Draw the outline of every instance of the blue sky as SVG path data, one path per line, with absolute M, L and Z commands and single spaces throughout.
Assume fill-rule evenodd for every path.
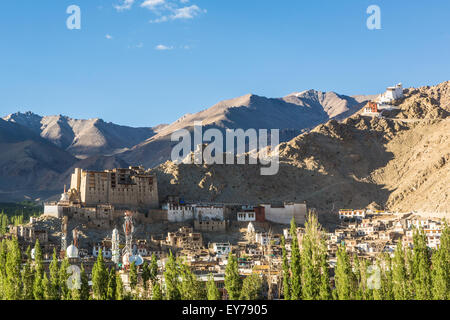
M 62 114 L 77 118 L 100 118 L 124 125 L 149 126 L 172 122 L 184 114 L 200 111 L 222 100 L 250 93 L 271 97 L 280 97 L 295 91 L 314 89 L 351 95 L 379 93 L 387 86 L 402 81 L 405 86 L 433 85 L 450 79 L 450 2 L 441 0 L 423 1 L 348 0 L 344 1 L 326 0 L 305 1 L 299 0 L 128 0 L 128 5 L 121 0 L 15 0 L 2 2 L 0 8 L 0 114 L 31 110 L 42 115 Z M 70 30 L 66 28 L 67 7 L 74 4 L 81 8 L 81 30 Z M 381 30 L 368 30 L 366 8 L 374 3 L 381 8 Z

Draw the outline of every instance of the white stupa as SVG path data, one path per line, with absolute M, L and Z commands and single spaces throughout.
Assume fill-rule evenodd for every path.
M 247 233 L 255 233 L 255 228 L 252 222 L 249 222 L 247 229 Z
M 78 258 L 78 250 L 74 245 L 70 245 L 67 249 L 66 252 L 66 256 L 69 258 Z

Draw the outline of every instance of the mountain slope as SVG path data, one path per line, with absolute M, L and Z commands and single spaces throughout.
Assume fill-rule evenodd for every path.
M 3 118 L 6 121 L 16 123 L 26 127 L 63 149 L 80 158 L 101 154 L 108 155 L 121 152 L 147 139 L 157 133 L 151 128 L 135 128 L 117 125 L 112 123 L 107 123 L 100 119 L 79 120 L 60 115 L 56 116 L 48 116 L 42 117 L 31 112 L 11 114 Z
M 299 134 L 333 118 L 339 119 L 345 114 L 349 115 L 360 109 L 364 103 L 364 98 L 357 99 L 346 96 L 342 96 L 332 92 L 320 92 L 312 90 L 289 95 L 283 98 L 267 98 L 251 94 L 220 102 L 208 109 L 194 114 L 187 114 L 173 123 L 165 127 L 154 136 L 123 154 L 124 159 L 130 163 L 141 164 L 150 167 L 157 165 L 169 159 L 173 144 L 170 140 L 170 135 L 177 130 L 184 129 L 192 130 L 195 121 L 201 121 L 205 130 L 209 128 L 217 128 L 223 131 L 227 129 L 280 129 L 280 141 L 288 141 Z
M 54 190 L 61 188 L 52 184 L 68 167 L 77 161 L 73 156 L 49 142 L 30 130 L 18 124 L 5 121 L 0 119 L 0 155 L 0 199 L 3 201 L 12 201 L 16 199 L 23 199 L 23 194 L 32 197 L 43 194 L 52 194 Z
M 406 90 L 406 98 L 401 102 L 399 111 L 392 112 L 387 118 L 370 118 L 356 114 L 340 123 L 333 120 L 280 145 L 280 170 L 276 176 L 261 176 L 258 165 L 177 165 L 169 161 L 156 168 L 160 184 L 160 195 L 181 194 L 187 199 L 232 202 L 240 201 L 254 203 L 285 200 L 306 201 L 321 212 L 327 212 L 344 207 L 354 208 L 373 207 L 404 211 L 442 212 L 450 215 L 450 168 L 449 164 L 450 150 L 450 81 L 437 86 Z

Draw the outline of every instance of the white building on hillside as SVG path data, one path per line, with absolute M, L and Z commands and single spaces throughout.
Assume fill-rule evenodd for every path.
M 400 83 L 393 87 L 388 87 L 385 93 L 381 94 L 379 98 L 379 102 L 382 104 L 388 104 L 392 102 L 393 101 L 400 99 L 404 97 L 403 92 L 403 88 L 401 83 Z
M 208 220 L 217 220 L 224 221 L 224 206 L 206 205 L 199 205 L 195 204 L 191 205 L 178 205 L 170 203 L 166 205 L 167 209 L 167 217 L 169 222 L 182 222 L 195 219 L 203 221 Z

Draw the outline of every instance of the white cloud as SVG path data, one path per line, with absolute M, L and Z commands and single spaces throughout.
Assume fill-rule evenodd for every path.
M 106 33 L 105 38 L 109 40 L 113 39 L 113 37 L 111 35 L 107 34 Z
M 142 7 L 152 10 L 156 7 L 159 6 L 163 5 L 167 2 L 164 0 L 146 0 L 141 4 L 141 8 Z
M 202 12 L 206 12 L 205 11 L 201 9 L 196 5 L 192 5 L 192 6 L 175 9 L 174 13 L 171 17 L 172 20 L 181 19 L 191 19 L 193 18 Z
M 121 0 L 121 3 L 118 5 L 114 5 L 114 8 L 118 11 L 122 11 L 131 9 L 135 1 L 136 0 Z
M 149 21 L 152 23 L 160 23 L 169 21 L 182 19 L 186 20 L 188 19 L 192 19 L 201 14 L 207 12 L 207 10 L 202 9 L 195 4 L 188 6 L 189 0 L 142 0 L 140 7 L 145 8 L 151 11 L 159 17 Z M 113 6 L 118 11 L 130 10 L 133 6 L 136 0 L 120 0 L 119 4 Z
M 158 23 L 167 22 L 169 20 L 168 16 L 162 16 L 162 17 L 157 19 L 151 20 L 150 19 L 150 23 Z
M 202 13 L 206 13 L 208 11 L 198 7 L 197 5 L 190 5 L 192 6 L 188 6 L 180 8 L 175 8 L 171 9 L 172 14 L 166 15 L 163 16 L 157 19 L 149 21 L 152 23 L 159 23 L 166 22 L 170 20 L 186 19 L 192 19 Z
M 171 47 L 161 44 L 160 44 L 156 46 L 155 49 L 160 51 L 171 50 L 174 48 L 172 47 Z

